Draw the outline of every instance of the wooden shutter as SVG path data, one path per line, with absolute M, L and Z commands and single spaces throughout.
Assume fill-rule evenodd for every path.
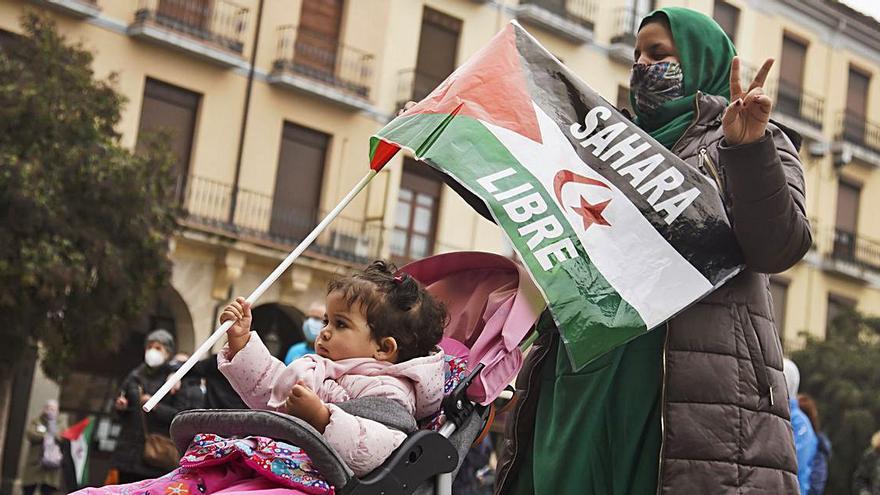
M 301 9 L 300 20 L 295 49 L 295 61 L 300 70 L 304 69 L 313 75 L 332 82 L 336 70 L 337 53 L 340 41 L 341 21 L 343 10 L 343 0 L 303 0 Z
M 195 34 L 201 37 L 205 37 L 211 30 L 210 22 L 213 4 L 212 0 L 159 0 L 156 12 L 156 18 L 159 23 L 165 24 L 180 30 L 190 29 L 195 31 Z
M 138 148 L 142 142 L 140 138 L 146 132 L 164 130 L 171 133 L 171 149 L 175 157 L 175 172 L 178 177 L 178 196 L 181 197 L 186 178 L 189 173 L 190 160 L 198 109 L 200 102 L 201 94 L 197 93 L 153 79 L 147 78 L 145 86 L 138 135 Z
M 413 99 L 417 101 L 423 98 L 449 75 L 455 68 L 462 21 L 458 19 L 429 8 L 425 7 L 423 13 L 413 90 Z
M 865 117 L 867 113 L 867 106 L 868 92 L 871 76 L 851 66 L 849 71 L 846 105 L 846 112 L 851 115 Z
M 731 40 L 735 43 L 740 11 L 734 6 L 722 0 L 715 0 L 714 6 L 713 17 L 718 23 Z
M 782 56 L 780 64 L 780 84 L 787 86 L 790 90 L 800 92 L 803 86 L 803 76 L 807 47 L 806 43 L 789 35 L 784 35 L 783 39 Z
M 827 303 L 826 328 L 826 338 L 833 322 L 840 315 L 850 310 L 855 309 L 857 305 L 857 301 L 853 299 L 835 294 L 829 293 Z
M 285 122 L 283 129 L 272 207 L 269 233 L 290 239 L 300 239 L 306 236 L 315 225 L 318 214 L 321 187 L 323 180 L 326 155 L 330 139 L 329 135 L 291 123 Z
M 852 142 L 864 145 L 865 139 L 867 106 L 868 102 L 868 92 L 870 81 L 870 75 L 850 65 L 848 77 L 848 85 L 846 99 L 846 105 L 843 117 L 843 126 L 844 138 Z
M 857 232 L 857 227 L 860 197 L 860 187 L 859 185 L 840 180 L 838 184 L 838 193 L 836 217 L 836 228 L 843 231 L 853 233 Z

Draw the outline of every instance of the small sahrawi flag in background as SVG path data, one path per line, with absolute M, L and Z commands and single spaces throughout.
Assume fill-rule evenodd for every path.
M 410 149 L 417 158 L 459 183 L 457 189 L 473 207 L 488 213 L 503 228 L 546 299 L 575 369 L 579 369 L 591 360 L 661 324 L 729 279 L 741 269 L 742 260 L 714 180 L 678 158 L 635 126 L 558 61 L 514 21 L 420 103 L 382 128 L 371 141 L 371 167 L 382 165 L 401 147 Z
M 84 486 L 88 481 L 88 464 L 89 448 L 94 422 L 91 417 L 87 417 L 61 432 L 61 436 L 70 441 L 70 451 L 74 466 L 78 486 Z

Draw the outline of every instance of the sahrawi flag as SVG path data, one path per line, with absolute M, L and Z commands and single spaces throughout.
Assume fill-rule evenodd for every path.
M 400 147 L 411 150 L 415 157 L 451 178 L 456 189 L 473 206 L 488 213 L 502 227 L 546 299 L 575 370 L 608 351 L 660 325 L 740 271 L 742 260 L 713 179 L 675 156 L 624 117 L 556 59 L 514 21 L 421 102 L 385 126 L 371 141 L 371 166 L 378 170 Z
M 61 436 L 69 440 L 71 455 L 73 462 L 78 486 L 82 486 L 88 482 L 88 464 L 89 448 L 94 422 L 91 417 L 87 417 L 62 432 Z

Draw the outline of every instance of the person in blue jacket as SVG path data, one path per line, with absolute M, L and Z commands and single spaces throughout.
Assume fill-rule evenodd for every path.
M 324 305 L 317 303 L 313 303 L 309 308 L 302 325 L 302 329 L 304 340 L 294 344 L 289 348 L 284 360 L 285 365 L 289 365 L 294 360 L 307 354 L 315 353 L 314 343 L 324 326 L 324 321 L 325 309 Z
M 807 495 L 810 491 L 810 481 L 812 470 L 812 463 L 818 449 L 818 439 L 806 414 L 800 409 L 797 398 L 800 376 L 798 368 L 794 362 L 788 359 L 784 359 L 784 373 L 787 385 L 795 447 L 798 466 L 798 479 L 801 495 Z
M 797 398 L 800 409 L 806 414 L 810 421 L 818 441 L 816 454 L 811 464 L 810 490 L 807 495 L 823 495 L 827 481 L 830 459 L 832 455 L 832 447 L 830 439 L 822 430 L 817 406 L 815 400 L 808 394 L 800 393 Z

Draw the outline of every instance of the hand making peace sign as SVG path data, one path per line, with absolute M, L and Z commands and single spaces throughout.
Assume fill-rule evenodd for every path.
M 726 109 L 722 118 L 722 127 L 727 145 L 735 145 L 751 143 L 761 138 L 764 134 L 773 106 L 773 100 L 763 92 L 763 86 L 770 69 L 775 61 L 771 58 L 767 58 L 746 91 L 743 91 L 740 80 L 740 58 L 735 56 L 731 64 L 730 81 L 731 103 Z

